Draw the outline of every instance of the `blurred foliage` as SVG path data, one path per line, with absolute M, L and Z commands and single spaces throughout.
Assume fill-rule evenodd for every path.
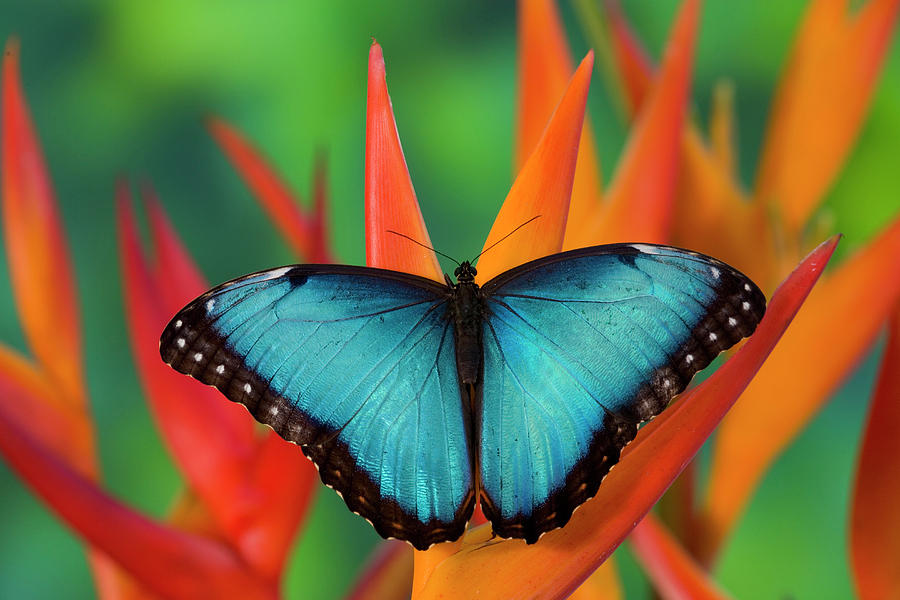
M 203 118 L 215 112 L 240 128 L 260 146 L 301 196 L 310 188 L 314 152 L 325 149 L 329 158 L 333 235 L 338 255 L 347 262 L 363 263 L 363 179 L 367 51 L 373 35 L 383 45 L 394 108 L 408 164 L 435 246 L 463 259 L 479 249 L 510 183 L 516 64 L 514 5 L 510 2 L 367 2 L 111 1 L 0 3 L 0 34 L 21 36 L 23 81 L 55 185 L 73 253 L 83 311 L 89 388 L 96 417 L 107 489 L 150 514 L 166 506 L 180 484 L 145 405 L 127 347 L 114 229 L 113 182 L 122 173 L 151 179 L 188 246 L 212 283 L 294 259 L 204 129 Z M 727 550 L 717 574 L 722 585 L 738 597 L 849 597 L 845 536 L 848 492 L 857 442 L 874 373 L 870 360 L 773 468 Z M 704 8 L 693 84 L 696 119 L 705 123 L 711 88 L 722 77 L 736 83 L 742 181 L 751 182 L 772 92 L 805 2 L 758 3 L 709 0 Z M 867 123 L 851 159 L 820 212 L 823 222 L 846 234 L 843 255 L 871 237 L 898 209 L 900 132 L 900 45 L 894 40 Z M 92 597 L 93 587 L 79 543 L 0 465 L 0 597 Z M 287 597 L 338 598 L 378 538 L 369 526 L 346 510 L 335 494 L 323 490 L 298 545 L 288 575 Z M 626 133 L 597 76 L 588 100 L 606 180 L 613 170 Z M 677 4 L 674 0 L 630 0 L 624 6 L 653 55 L 658 55 Z M 24 350 L 12 301 L 5 256 L 0 259 L 0 340 Z M 569 3 L 562 6 L 576 57 L 588 50 Z M 623 567 L 629 599 L 645 589 L 637 569 L 625 558 Z

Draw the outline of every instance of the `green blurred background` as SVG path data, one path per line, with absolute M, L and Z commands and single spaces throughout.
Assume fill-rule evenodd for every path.
M 57 192 L 74 259 L 83 314 L 88 383 L 99 436 L 105 482 L 112 494 L 149 514 L 162 517 L 181 483 L 148 413 L 128 350 L 114 224 L 113 183 L 120 174 L 152 181 L 182 237 L 211 282 L 295 260 L 203 127 L 203 118 L 214 112 L 237 126 L 261 147 L 302 197 L 308 197 L 314 154 L 323 147 L 329 156 L 333 237 L 338 255 L 346 262 L 363 263 L 363 179 L 367 53 L 373 35 L 383 45 L 393 106 L 410 171 L 435 246 L 462 259 L 477 252 L 510 185 L 516 63 L 515 5 L 511 2 L 444 1 L 318 2 L 159 1 L 127 2 L 93 0 L 76 3 L 10 2 L 0 3 L 0 33 L 21 36 L 23 82 Z M 845 548 L 847 504 L 857 445 L 877 362 L 876 351 L 767 475 L 717 569 L 717 578 L 734 596 L 749 598 L 842 598 L 852 595 Z M 736 82 L 741 171 L 744 182 L 751 183 L 773 89 L 805 2 L 708 1 L 704 9 L 693 83 L 695 114 L 705 124 L 711 87 L 722 77 Z M 0 598 L 92 598 L 93 586 L 79 542 L 4 467 L 0 468 Z M 824 208 L 845 235 L 841 256 L 868 240 L 900 207 L 900 44 L 893 42 L 865 130 Z M 369 525 L 347 511 L 335 494 L 323 488 L 289 565 L 287 597 L 340 598 L 378 538 Z M 626 133 L 596 73 L 589 102 L 606 180 L 613 171 Z M 625 8 L 653 55 L 658 56 L 677 5 L 673 0 L 625 0 Z M 25 350 L 12 299 L 5 255 L 0 259 L 0 341 Z M 627 551 L 619 553 L 629 599 L 647 596 L 647 587 Z M 575 57 L 589 48 L 570 3 L 561 3 Z

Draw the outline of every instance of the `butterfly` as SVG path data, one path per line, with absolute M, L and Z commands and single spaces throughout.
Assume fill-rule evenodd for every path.
M 478 500 L 496 535 L 536 542 L 542 533 L 567 524 L 574 509 L 591 497 L 643 422 L 660 413 L 717 355 L 754 331 L 765 311 L 765 296 L 749 278 L 715 258 L 675 247 L 644 244 L 612 244 L 561 252 L 520 265 L 479 286 L 474 281 L 477 269 L 469 262 L 463 262 L 444 283 L 397 271 L 342 265 L 295 265 L 259 272 L 224 283 L 192 301 L 173 318 L 161 335 L 160 355 L 172 368 L 215 387 L 302 450 L 317 466 L 322 481 L 340 494 L 349 508 L 371 522 L 380 535 L 409 541 L 417 550 L 461 536 Z

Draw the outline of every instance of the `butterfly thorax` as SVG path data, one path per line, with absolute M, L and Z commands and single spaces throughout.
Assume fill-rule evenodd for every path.
M 482 341 L 482 325 L 485 309 L 484 299 L 479 286 L 473 281 L 477 271 L 468 261 L 464 261 L 455 271 L 457 283 L 449 284 L 451 292 L 450 315 L 454 323 L 457 367 L 461 383 L 474 385 L 480 381 L 483 356 Z

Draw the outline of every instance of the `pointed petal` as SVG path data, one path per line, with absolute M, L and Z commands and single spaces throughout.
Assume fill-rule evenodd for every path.
M 626 107 L 624 84 L 619 76 L 618 67 L 611 40 L 609 25 L 600 8 L 600 3 L 595 0 L 573 0 L 573 5 L 576 12 L 576 20 L 584 33 L 589 46 L 595 51 L 603 81 L 605 92 L 613 104 L 617 112 L 623 119 L 631 117 L 630 109 Z
M 624 592 L 616 570 L 614 557 L 610 556 L 607 560 L 596 569 L 575 591 L 568 600 L 620 600 L 624 598 Z
M 638 113 L 645 99 L 649 94 L 653 84 L 653 75 L 655 67 L 640 42 L 634 34 L 624 15 L 618 0 L 605 0 L 603 4 L 609 23 L 611 43 L 613 50 L 622 84 L 626 93 L 627 107 L 632 117 Z
M 314 253 L 312 227 L 309 217 L 304 214 L 297 199 L 286 184 L 263 157 L 240 132 L 218 117 L 210 117 L 207 121 L 207 128 L 252 192 L 255 198 L 260 202 L 273 223 L 301 260 L 309 260 Z
M 779 276 L 769 277 L 775 270 L 774 244 L 770 242 L 772 234 L 767 213 L 759 206 L 749 202 L 729 171 L 723 169 L 694 124 L 688 122 L 682 138 L 682 153 L 673 221 L 672 242 L 676 245 L 693 249 L 715 256 L 739 268 L 765 287 L 775 287 Z M 633 110 L 637 111 L 648 96 L 655 68 L 624 16 L 617 0 L 606 0 L 604 4 L 609 18 L 613 42 L 620 64 L 620 71 L 626 80 Z
M 736 139 L 734 107 L 734 84 L 727 80 L 718 81 L 714 89 L 709 128 L 712 153 L 718 163 L 721 170 L 734 176 L 736 167 Z
M 242 553 L 248 557 L 255 570 L 268 578 L 275 580 L 279 578 L 296 536 L 309 512 L 318 482 L 317 472 L 312 462 L 307 459 L 296 445 L 286 441 L 271 430 L 259 450 L 251 488 L 256 494 L 256 512 L 253 523 L 248 524 L 242 535 L 241 544 Z
M 870 0 L 854 15 L 849 3 L 830 0 L 816 0 L 811 2 L 783 72 L 773 105 L 756 180 L 756 194 L 759 199 L 777 210 L 783 218 L 789 238 L 796 238 L 829 189 L 854 143 L 862 125 L 895 26 L 900 0 Z
M 561 20 L 554 0 L 519 0 L 518 5 L 519 67 L 517 137 L 515 156 L 515 171 L 517 174 L 537 146 L 559 100 L 566 91 L 573 64 Z M 595 216 L 600 201 L 600 182 L 599 161 L 589 119 L 585 117 L 579 147 L 568 218 L 571 223 Z
M 853 496 L 850 529 L 850 552 L 857 593 L 862 600 L 873 600 L 900 596 L 900 571 L 897 567 L 897 558 L 900 554 L 900 431 L 900 327 L 900 303 L 895 308 L 889 325 L 888 338 L 862 441 Z
M 642 108 L 607 194 L 607 202 L 604 206 L 599 219 L 584 224 L 575 235 L 581 245 L 623 241 L 668 242 L 670 238 L 683 126 L 689 90 L 694 45 L 700 9 L 700 0 L 685 0 L 673 28 L 661 71 L 650 97 Z
M 153 188 L 148 183 L 143 186 L 143 196 L 149 221 L 151 238 L 156 254 L 154 273 L 157 288 L 163 296 L 165 311 L 170 314 L 174 314 L 191 300 L 205 291 L 210 287 L 185 248 L 164 211 Z
M 95 448 L 92 423 L 84 412 L 70 403 L 36 366 L 5 346 L 0 345 L 0 411 L 15 425 L 28 433 L 37 441 L 81 473 L 90 477 L 96 474 Z
M 65 397 L 76 406 L 83 407 L 85 402 L 82 363 L 80 318 L 69 254 L 48 172 L 45 165 L 40 145 L 32 124 L 22 88 L 19 71 L 19 44 L 13 38 L 7 45 L 2 66 L 2 117 L 3 227 L 15 300 L 26 339 L 38 361 L 65 393 Z
M 412 273 L 443 282 L 443 277 L 435 253 L 423 246 L 432 247 L 419 207 L 403 153 L 387 88 L 385 66 L 381 46 L 373 41 L 369 56 L 367 108 L 365 189 L 366 249 L 367 265 Z M 387 232 L 390 230 L 408 236 L 421 245 Z
M 410 598 L 411 584 L 413 573 L 413 551 L 408 544 L 393 540 L 389 540 L 379 545 L 345 600 L 404 600 Z
M 241 406 L 223 400 L 216 391 L 171 370 L 159 359 L 158 348 L 159 335 L 171 315 L 164 307 L 160 291 L 156 287 L 140 249 L 126 186 L 120 185 L 118 196 L 119 239 L 126 304 L 133 354 L 155 418 L 169 448 L 190 484 L 232 539 L 238 540 L 252 515 L 258 511 L 252 491 L 246 488 L 247 477 L 256 446 L 256 438 L 252 423 Z
M 460 550 L 437 565 L 413 590 L 416 600 L 444 597 L 458 597 L 461 591 L 487 599 L 516 597 L 565 598 L 606 559 L 650 509 L 700 447 L 761 366 L 802 304 L 834 250 L 837 242 L 835 238 L 816 249 L 785 281 L 773 296 L 766 313 L 755 334 L 721 367 L 698 387 L 685 393 L 676 403 L 640 430 L 636 439 L 625 451 L 620 462 L 605 479 L 596 496 L 576 511 L 567 527 L 546 533 L 538 544 L 527 545 L 521 540 L 491 540 L 488 527 L 475 528 L 466 533 Z M 554 564 L 554 569 L 548 573 L 547 564 Z
M 574 74 L 539 143 L 519 173 L 494 222 L 484 246 L 485 250 L 528 220 L 539 215 L 538 219 L 528 224 L 526 230 L 512 242 L 499 244 L 481 257 L 478 264 L 478 281 L 484 281 L 516 265 L 560 251 L 563 243 L 584 116 L 593 63 L 593 52 L 589 52 Z
M 635 556 L 652 582 L 655 590 L 663 600 L 716 600 L 729 598 L 709 577 L 677 540 L 653 514 L 649 513 L 634 529 L 629 538 Z
M 768 466 L 804 427 L 869 348 L 900 295 L 900 217 L 883 234 L 826 277 L 813 293 L 778 348 L 723 423 L 714 443 L 709 485 L 705 502 L 706 551 L 710 559 L 733 527 Z M 787 398 L 791 402 L 772 402 L 772 398 Z M 835 328 L 835 323 L 849 324 Z
M 90 543 L 103 551 L 149 590 L 168 598 L 228 597 L 275 598 L 274 591 L 254 577 L 233 553 L 220 544 L 182 533 L 154 523 L 108 496 L 91 482 L 68 467 L 17 427 L 0 412 L 0 450 L 11 467 L 50 507 L 63 520 Z
M 775 247 L 767 213 L 761 205 L 749 203 L 733 179 L 706 145 L 695 127 L 688 127 L 682 142 L 682 159 L 673 224 L 672 240 L 675 245 L 686 247 L 715 256 L 740 269 L 765 289 L 772 289 L 777 283 L 776 264 Z

